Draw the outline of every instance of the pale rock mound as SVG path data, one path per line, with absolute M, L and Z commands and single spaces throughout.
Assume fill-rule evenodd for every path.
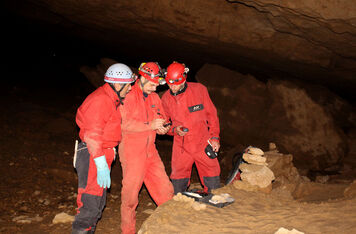
M 275 178 L 273 172 L 267 167 L 266 158 L 262 156 L 265 153 L 261 149 L 254 147 L 249 146 L 245 151 L 242 157 L 247 163 L 241 164 L 239 168 L 241 171 L 241 180 L 253 186 L 257 186 L 262 189 L 269 187 L 271 183 Z
M 69 215 L 66 213 L 62 212 L 62 213 L 57 214 L 52 221 L 53 224 L 64 223 L 70 223 L 74 221 L 74 216 Z
M 191 207 L 195 210 L 202 210 L 206 209 L 206 204 L 204 204 L 197 202 L 192 198 L 185 196 L 180 193 L 179 193 L 173 197 L 174 202 L 175 201 L 182 202 L 186 203 L 187 206 Z
M 285 228 L 281 227 L 277 232 L 274 233 L 277 234 L 304 234 L 304 232 L 301 232 L 295 229 L 289 230 Z
M 252 164 L 259 165 L 267 166 L 266 159 L 265 157 L 261 157 L 261 156 L 248 153 L 244 153 L 243 155 L 243 159 L 247 162 Z
M 241 172 L 242 170 L 241 177 L 242 181 L 245 181 L 252 185 L 256 185 L 260 187 L 261 188 L 265 188 L 271 184 L 271 183 L 275 178 L 273 172 L 266 166 L 247 164 L 243 164 L 240 166 Z

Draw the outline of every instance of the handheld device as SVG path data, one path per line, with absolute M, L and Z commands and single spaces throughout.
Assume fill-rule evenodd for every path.
M 208 157 L 212 159 L 216 158 L 218 155 L 218 153 L 214 151 L 211 144 L 209 140 L 208 141 L 207 140 L 208 144 L 205 149 L 205 152 Z
M 185 127 L 181 127 L 181 130 L 184 132 L 188 132 L 189 130 L 189 129 Z
M 163 125 L 164 129 L 165 128 L 173 124 L 171 123 L 173 122 L 169 122 L 164 124 Z

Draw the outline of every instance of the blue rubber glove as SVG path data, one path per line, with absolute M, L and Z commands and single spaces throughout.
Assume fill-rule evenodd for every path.
M 110 188 L 111 182 L 110 176 L 110 172 L 105 156 L 101 156 L 94 159 L 96 165 L 97 171 L 97 182 L 100 187 L 105 188 Z

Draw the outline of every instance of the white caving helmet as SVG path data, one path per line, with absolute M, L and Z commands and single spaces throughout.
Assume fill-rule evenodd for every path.
M 111 65 L 106 72 L 104 79 L 105 82 L 112 83 L 130 83 L 135 82 L 136 78 L 137 80 L 137 75 L 133 73 L 131 69 L 126 65 L 121 63 L 117 63 L 112 65 Z

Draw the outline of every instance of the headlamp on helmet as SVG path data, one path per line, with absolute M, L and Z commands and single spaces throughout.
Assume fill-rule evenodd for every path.
M 186 64 L 182 64 L 177 62 L 173 62 L 172 64 L 168 66 L 165 78 L 167 83 L 173 85 L 178 85 L 183 83 L 187 78 L 187 73 L 189 72 L 189 68 L 184 65 Z
M 138 70 L 139 70 L 139 74 L 144 77 L 148 80 L 157 84 L 163 85 L 164 83 L 165 85 L 165 80 L 163 77 L 162 69 L 161 68 L 157 62 L 148 62 L 146 63 L 141 63 L 141 64 Z

